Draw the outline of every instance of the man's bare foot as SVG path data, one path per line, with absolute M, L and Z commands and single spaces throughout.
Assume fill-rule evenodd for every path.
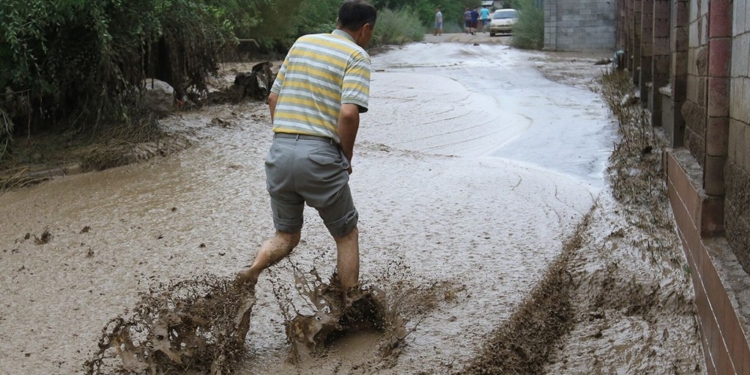
M 258 276 L 257 272 L 254 272 L 252 268 L 248 266 L 239 271 L 236 276 L 237 280 L 246 285 L 252 288 L 256 285 L 258 280 Z
M 342 299 L 345 309 L 352 307 L 353 303 L 362 298 L 362 293 L 359 284 L 354 286 L 347 289 L 343 291 L 342 295 Z

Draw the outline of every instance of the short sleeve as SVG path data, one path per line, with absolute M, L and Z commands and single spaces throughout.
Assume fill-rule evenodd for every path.
M 353 54 L 348 63 L 344 75 L 341 100 L 341 104 L 356 104 L 359 108 L 361 113 L 367 112 L 369 101 L 369 95 L 371 68 L 371 64 L 370 57 L 364 52 Z
M 278 73 L 270 91 L 270 92 L 278 95 L 280 93 L 286 73 L 288 61 L 288 55 L 287 55 Z

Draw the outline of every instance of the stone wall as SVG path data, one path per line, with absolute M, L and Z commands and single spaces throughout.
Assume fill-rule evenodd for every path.
M 724 171 L 726 192 L 725 201 L 725 228 L 727 238 L 744 269 L 750 274 L 750 113 L 750 64 L 748 60 L 750 56 L 750 5 L 745 1 L 735 1 L 733 5 L 732 52 L 730 94 L 730 110 L 727 164 Z
M 545 50 L 571 51 L 600 50 L 604 49 L 611 50 L 615 48 L 616 26 L 616 1 L 586 0 L 544 0 L 545 20 Z

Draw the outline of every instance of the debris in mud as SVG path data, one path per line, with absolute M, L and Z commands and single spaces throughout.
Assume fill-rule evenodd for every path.
M 216 374 L 227 374 L 232 372 L 233 367 L 243 352 L 251 312 L 255 302 L 254 290 L 237 281 L 231 281 L 208 275 L 153 289 L 141 295 L 141 301 L 128 316 L 112 319 L 102 331 L 98 350 L 84 365 L 87 375 L 118 372 L 123 373 L 149 373 L 154 374 L 194 372 Z
M 247 98 L 259 100 L 266 100 L 276 76 L 271 69 L 273 63 L 267 62 L 263 62 L 254 65 L 250 72 L 243 72 L 236 75 L 233 85 L 217 91 L 208 92 L 205 98 L 205 104 L 238 103 Z M 204 104 L 199 96 L 193 96 L 188 98 L 191 103 L 195 103 L 194 106 L 199 107 Z
M 232 126 L 232 122 L 222 119 L 218 117 L 214 117 L 210 122 L 209 125 L 214 126 L 219 126 L 225 128 Z
M 91 227 L 89 226 L 85 226 L 81 229 L 80 234 L 88 233 L 90 231 Z
M 34 236 L 35 240 L 35 244 L 39 245 L 46 244 L 52 239 L 52 236 L 47 228 L 42 233 L 40 237 Z
M 640 99 L 637 96 L 630 94 L 623 96 L 620 102 L 620 107 L 632 106 L 638 103 Z
M 235 78 L 234 84 L 243 88 L 243 94 L 242 98 L 249 97 L 264 100 L 268 95 L 277 75 L 272 73 L 271 69 L 272 65 L 270 62 L 263 62 L 253 66 L 251 72 L 245 72 L 238 74 Z

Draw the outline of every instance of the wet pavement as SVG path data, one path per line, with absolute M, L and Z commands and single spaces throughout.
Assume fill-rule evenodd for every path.
M 411 331 L 397 363 L 379 368 L 371 334 L 349 336 L 332 348 L 328 357 L 292 367 L 284 362 L 289 349 L 284 332 L 284 310 L 290 303 L 301 311 L 310 310 L 295 293 L 276 297 L 294 283 L 292 263 L 301 270 L 317 269 L 323 276 L 331 273 L 335 264 L 335 246 L 313 210 L 306 210 L 302 242 L 291 257 L 260 278 L 247 344 L 248 356 L 239 373 L 321 373 L 413 373 L 423 370 L 440 373 L 457 369 L 477 352 L 486 336 L 513 311 L 562 248 L 562 242 L 589 209 L 603 184 L 603 171 L 615 130 L 597 93 L 546 80 L 534 65 L 540 54 L 519 52 L 501 44 L 412 44 L 374 57 L 370 111 L 363 115 L 353 165 L 351 187 L 360 216 L 362 280 L 403 297 L 401 313 Z M 62 178 L 0 196 L 0 269 L 3 287 L 0 310 L 0 362 L 9 373 L 76 373 L 95 348 L 101 329 L 110 319 L 131 307 L 149 286 L 208 273 L 229 278 L 250 261 L 258 245 L 273 232 L 262 164 L 272 135 L 264 105 L 253 103 L 178 114 L 164 121 L 167 128 L 190 137 L 195 146 L 175 156 L 100 172 Z M 46 245 L 34 242 L 46 229 L 53 236 Z M 210 125 L 214 116 L 229 122 L 225 128 Z

